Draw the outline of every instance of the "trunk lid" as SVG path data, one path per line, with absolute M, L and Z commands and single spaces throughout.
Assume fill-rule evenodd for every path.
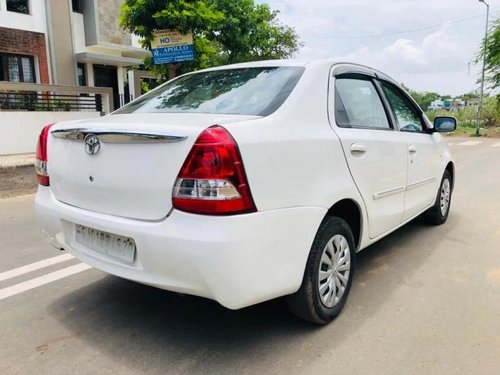
M 199 114 L 142 114 L 110 115 L 100 119 L 62 123 L 54 126 L 48 143 L 50 185 L 53 193 L 57 200 L 76 207 L 100 213 L 135 219 L 154 221 L 164 219 L 172 208 L 172 190 L 178 174 L 198 135 L 206 128 L 212 125 L 230 123 L 258 118 L 254 116 Z M 87 138 L 89 142 L 85 143 L 83 138 L 88 134 L 95 134 L 100 142 L 98 151 L 92 154 L 92 139 Z

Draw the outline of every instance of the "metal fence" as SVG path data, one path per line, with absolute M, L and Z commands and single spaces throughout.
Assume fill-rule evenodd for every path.
M 72 111 L 95 112 L 108 113 L 114 108 L 113 103 L 113 92 L 111 88 L 79 86 L 70 86 L 0 82 L 0 111 Z
M 49 92 L 38 92 L 20 91 L 18 92 L 0 92 L 0 110 L 13 110 L 36 111 L 90 111 L 103 112 L 102 94 L 87 94 L 73 95 L 57 94 Z

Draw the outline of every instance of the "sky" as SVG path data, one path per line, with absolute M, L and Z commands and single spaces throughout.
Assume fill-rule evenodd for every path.
M 295 28 L 304 45 L 296 57 L 307 59 L 331 58 L 340 61 L 346 61 L 364 64 L 380 70 L 414 90 L 438 92 L 442 94 L 457 95 L 477 90 L 481 66 L 473 62 L 485 32 L 486 6 L 477 0 L 373 0 L 369 1 L 321 0 L 257 0 L 258 3 L 266 3 L 274 10 L 280 10 L 279 21 Z M 500 18 L 500 0 L 489 0 L 490 8 L 490 19 Z

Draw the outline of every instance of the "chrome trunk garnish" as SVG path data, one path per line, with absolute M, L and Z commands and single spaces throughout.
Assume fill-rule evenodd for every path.
M 152 132 L 124 129 L 101 129 L 79 128 L 72 129 L 67 129 L 55 130 L 51 132 L 54 137 L 71 140 L 80 141 L 84 141 L 88 134 L 97 135 L 102 143 L 169 143 L 181 141 L 187 139 L 187 136 L 177 135 L 169 133 L 157 132 Z

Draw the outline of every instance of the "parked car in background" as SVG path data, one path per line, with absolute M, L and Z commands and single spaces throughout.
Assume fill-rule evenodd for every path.
M 326 61 L 288 61 L 255 62 L 214 68 L 187 74 L 168 82 L 108 116 L 93 120 L 60 123 L 43 128 L 37 151 L 38 192 L 36 198 L 37 217 L 41 227 L 55 245 L 96 268 L 121 277 L 164 289 L 214 299 L 229 309 L 237 309 L 285 295 L 293 314 L 317 324 L 326 324 L 341 312 L 353 281 L 356 253 L 422 214 L 433 224 L 443 224 L 448 217 L 455 176 L 453 160 L 440 132 L 455 130 L 457 121 L 453 117 L 437 118 L 433 125 L 408 94 L 396 82 L 381 72 L 359 65 Z

